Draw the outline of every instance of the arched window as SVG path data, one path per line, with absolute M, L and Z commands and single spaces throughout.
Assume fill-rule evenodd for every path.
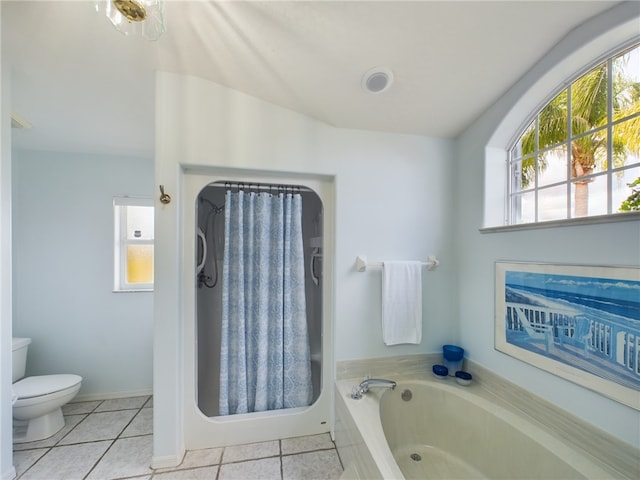
M 585 72 L 560 91 L 541 109 L 537 112 L 528 125 L 518 136 L 508 152 L 508 224 L 514 225 L 593 216 L 612 215 L 620 212 L 640 210 L 640 43 L 612 55 L 603 62 Z

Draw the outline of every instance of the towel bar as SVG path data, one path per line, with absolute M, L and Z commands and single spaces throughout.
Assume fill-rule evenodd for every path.
M 355 265 L 357 272 L 362 272 L 366 271 L 367 267 L 382 267 L 383 262 L 371 262 L 366 260 L 368 259 L 364 256 L 357 256 Z M 439 266 L 439 262 L 435 256 L 428 256 L 427 261 L 421 263 L 426 266 L 428 270 L 433 270 Z

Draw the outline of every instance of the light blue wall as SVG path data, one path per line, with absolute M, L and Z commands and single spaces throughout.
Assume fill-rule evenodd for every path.
M 181 390 L 192 359 L 181 343 L 184 331 L 195 320 L 184 315 L 180 275 L 184 271 L 181 242 L 193 242 L 194 233 L 182 229 L 183 184 L 190 168 L 200 172 L 231 168 L 262 176 L 270 172 L 288 176 L 320 176 L 333 179 L 335 218 L 329 219 L 334 231 L 325 235 L 335 247 L 330 256 L 326 251 L 323 266 L 331 264 L 334 270 L 334 308 L 327 315 L 334 325 L 334 338 L 323 339 L 332 343 L 336 360 L 433 352 L 456 336 L 456 307 L 453 281 L 451 233 L 453 170 L 452 141 L 426 137 L 334 128 L 305 116 L 202 79 L 160 72 L 156 84 L 156 181 L 174 195 L 174 203 L 156 209 L 156 284 L 154 346 L 156 377 L 154 383 L 154 461 L 159 466 L 179 458 L 183 433 L 181 413 L 182 406 Z M 362 274 L 354 269 L 357 255 L 366 255 L 371 261 L 394 260 L 425 260 L 429 254 L 438 255 L 442 266 L 433 272 L 424 270 L 424 302 L 423 339 L 420 345 L 384 346 L 381 330 L 381 270 L 373 268 Z
M 501 188 L 503 184 L 493 185 L 490 174 L 485 185 L 485 147 L 492 142 L 502 142 L 516 131 L 525 115 L 533 110 L 552 89 L 561 83 L 572 68 L 580 68 L 585 58 L 592 60 L 615 44 L 618 38 L 629 38 L 629 29 L 637 35 L 639 9 L 637 5 L 626 4 L 579 27 L 552 50 L 520 81 L 467 130 L 456 142 L 456 158 L 458 194 L 455 232 L 461 336 L 460 341 L 472 359 L 515 383 L 588 421 L 629 443 L 640 446 L 638 411 L 494 350 L 494 263 L 498 260 L 603 265 L 640 266 L 640 221 L 560 227 L 498 233 L 482 233 L 478 230 L 483 226 L 483 206 L 488 196 L 484 189 Z M 523 96 L 531 95 L 527 101 L 530 106 L 522 112 L 516 112 Z M 579 49 L 582 60 L 566 60 Z M 505 119 L 519 116 L 519 120 L 503 123 Z M 553 72 L 556 64 L 566 71 Z M 542 78 L 548 89 L 538 85 Z
M 152 196 L 153 187 L 153 159 L 28 151 L 16 151 L 13 157 L 13 334 L 33 338 L 28 354 L 27 371 L 29 375 L 60 373 L 74 373 L 83 376 L 83 385 L 79 395 L 102 397 L 123 393 L 148 392 L 152 387 L 152 347 L 153 293 L 113 293 L 113 216 L 112 199 L 114 195 Z

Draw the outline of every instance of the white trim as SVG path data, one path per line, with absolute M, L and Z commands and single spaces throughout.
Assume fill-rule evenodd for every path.
M 586 74 L 596 67 L 617 54 L 637 44 L 640 40 L 640 34 L 636 34 L 626 40 L 611 46 L 604 51 L 580 67 L 575 69 L 571 74 L 567 76 L 552 89 L 549 92 L 524 119 L 518 129 L 514 130 L 510 139 L 506 145 L 508 151 L 513 147 L 524 130 L 536 117 L 539 112 L 559 94 L 582 76 Z M 566 60 L 569 65 L 574 65 L 578 61 L 572 61 L 572 54 Z M 551 77 L 555 68 L 547 72 Z M 561 64 L 556 67 L 561 69 Z M 581 58 L 585 55 L 580 55 Z M 539 80 L 544 80 L 544 77 Z
M 608 215 L 585 217 L 529 223 L 479 228 L 480 233 L 494 233 L 545 228 L 562 227 L 569 227 L 583 225 L 590 225 L 606 223 L 619 223 L 631 221 L 636 221 L 640 222 L 640 212 L 627 212 Z
M 152 292 L 154 291 L 153 287 L 149 288 L 135 288 L 124 290 L 119 290 L 114 288 L 111 293 L 119 293 L 117 294 L 124 293 L 133 293 L 148 292 Z
M 145 389 L 145 390 L 118 392 L 91 394 L 79 395 L 75 397 L 71 403 L 94 401 L 108 400 L 126 398 L 144 396 L 152 396 L 153 392 L 152 389 Z
M 331 175 L 275 172 L 254 169 L 244 170 L 219 167 L 195 167 L 183 166 L 181 182 L 182 222 L 179 230 L 181 234 L 181 294 L 182 386 L 178 393 L 182 396 L 183 411 L 182 416 L 184 446 L 190 450 L 261 441 L 267 441 L 290 436 L 312 435 L 332 431 L 335 419 L 334 376 L 333 332 L 335 315 L 335 293 L 333 289 L 335 275 L 334 258 L 336 177 Z M 308 407 L 221 417 L 205 417 L 197 405 L 196 294 L 195 235 L 196 229 L 194 208 L 198 196 L 203 188 L 212 183 L 225 180 L 236 181 L 283 184 L 297 184 L 308 187 L 318 195 L 323 205 L 323 283 L 322 314 L 323 318 L 322 337 L 322 391 L 314 403 Z
M 7 471 L 3 472 L 0 478 L 3 480 L 12 480 L 16 478 L 16 473 L 17 473 L 14 466 L 10 467 Z
M 155 207 L 154 199 L 149 197 L 139 197 L 133 196 L 124 195 L 120 196 L 113 196 L 113 206 L 142 206 Z
M 150 468 L 154 469 L 167 468 L 175 467 L 181 464 L 185 453 L 184 449 L 179 455 L 153 456 L 151 460 Z

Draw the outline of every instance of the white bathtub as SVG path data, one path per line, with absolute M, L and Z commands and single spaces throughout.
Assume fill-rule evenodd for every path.
M 527 419 L 515 410 L 493 403 L 477 383 L 467 387 L 456 384 L 453 379 L 443 380 L 425 380 L 399 381 L 395 390 L 373 388 L 360 401 L 349 398 L 355 380 L 342 380 L 337 383 L 336 414 L 336 444 L 345 468 L 344 478 L 375 479 L 450 479 L 477 478 L 500 479 L 572 479 L 579 478 L 602 479 L 625 478 L 624 474 Z M 402 400 L 402 392 L 411 390 L 411 401 Z

